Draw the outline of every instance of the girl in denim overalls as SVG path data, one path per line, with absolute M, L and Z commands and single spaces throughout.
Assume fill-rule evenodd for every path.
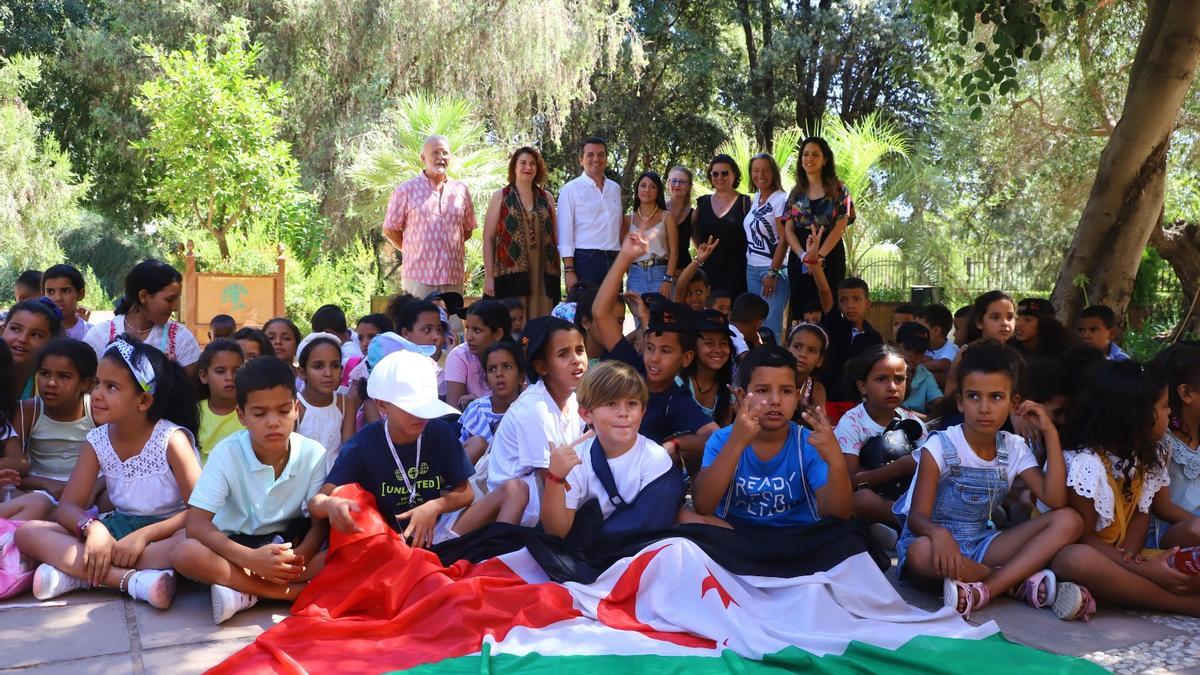
M 1067 505 L 1066 470 L 1057 432 L 1043 406 L 1027 400 L 1012 410 L 1012 392 L 1022 366 L 1021 358 L 1008 347 L 986 342 L 966 351 L 957 370 L 957 401 L 965 422 L 931 436 L 919 451 L 917 474 L 908 493 L 897 500 L 895 510 L 904 527 L 897 546 L 901 575 L 930 584 L 942 582 L 946 604 L 966 617 L 987 604 L 992 596 L 1005 591 L 1037 608 L 1053 604 L 1058 618 L 1073 619 L 1088 615 L 1090 594 L 1073 584 L 1056 584 L 1053 572 L 1043 569 L 1060 550 L 1080 537 L 1082 520 L 1073 510 L 1060 508 Z M 1040 500 L 1056 510 L 999 533 L 990 515 L 998 509 L 1018 475 Z M 1047 453 L 1047 471 L 1043 474 L 1028 444 L 1020 437 L 999 430 L 1012 412 L 1027 419 L 1040 430 Z
M 1170 449 L 1162 440 L 1170 417 L 1167 381 L 1159 367 L 1129 362 L 1105 362 L 1097 367 L 1067 431 L 1071 449 L 1065 453 L 1070 505 L 1081 514 L 1085 531 L 1077 544 L 1064 548 L 1053 561 L 1053 569 L 1060 577 L 1089 585 L 1103 601 L 1121 605 L 1200 616 L 1200 577 L 1190 576 L 1170 564 L 1180 544 L 1196 543 L 1195 534 L 1184 530 L 1173 538 L 1174 547 L 1163 550 L 1144 546 L 1150 518 L 1149 511 L 1175 487 L 1169 475 Z

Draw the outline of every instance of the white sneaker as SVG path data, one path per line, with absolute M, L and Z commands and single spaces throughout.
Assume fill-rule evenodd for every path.
M 215 624 L 221 624 L 237 613 L 253 606 L 257 603 L 259 597 L 237 591 L 231 588 L 214 584 L 211 588 L 212 615 Z
M 48 564 L 43 563 L 39 565 L 35 571 L 33 581 L 33 595 L 40 600 L 48 600 L 75 590 L 89 588 L 88 582 L 84 580 L 70 575 Z
M 126 589 L 129 595 L 136 600 L 143 601 L 159 609 L 168 609 L 173 600 L 178 585 L 173 570 L 141 570 L 133 573 L 128 579 Z

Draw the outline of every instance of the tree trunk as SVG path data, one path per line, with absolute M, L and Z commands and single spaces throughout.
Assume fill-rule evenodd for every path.
M 1167 149 L 1182 103 L 1192 84 L 1200 52 L 1200 3 L 1195 0 L 1147 0 L 1147 15 L 1131 70 L 1122 114 L 1100 158 L 1092 190 L 1055 286 L 1053 300 L 1061 318 L 1071 322 L 1082 308 L 1083 294 L 1074 282 L 1081 275 L 1088 277 L 1088 295 L 1092 302 L 1107 304 L 1121 316 L 1126 310 L 1141 257 L 1148 240 L 1162 213 Z
M 222 260 L 227 261 L 230 256 L 230 252 L 225 229 L 212 228 L 212 231 L 217 242 Z
M 1161 222 L 1154 227 L 1149 243 L 1155 247 L 1161 257 L 1168 262 L 1179 279 L 1184 293 L 1184 306 L 1181 310 L 1185 312 L 1200 288 L 1200 223 L 1190 223 L 1179 221 L 1165 227 Z M 1194 332 L 1190 325 L 1182 325 L 1177 328 L 1183 333 Z M 1195 324 L 1197 317 L 1193 315 L 1192 320 L 1186 323 Z

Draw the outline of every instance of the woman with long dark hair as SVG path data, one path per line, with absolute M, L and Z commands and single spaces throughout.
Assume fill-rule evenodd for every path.
M 621 241 L 629 231 L 638 231 L 649 240 L 649 251 L 632 263 L 628 276 L 626 289 L 639 295 L 655 291 L 669 297 L 676 275 L 679 244 L 675 222 L 666 206 L 662 179 L 655 171 L 645 171 L 637 178 L 630 213 L 623 218 L 621 229 Z
M 483 239 L 485 275 L 484 294 L 498 298 L 518 297 L 524 300 L 526 314 L 529 319 L 547 315 L 560 298 L 560 266 L 555 225 L 555 202 L 549 192 L 544 189 L 547 173 L 546 165 L 538 149 L 526 146 L 517 149 L 509 159 L 508 184 L 493 194 L 485 220 Z
M 711 286 L 725 290 L 734 298 L 746 291 L 746 261 L 747 241 L 743 222 L 751 207 L 750 196 L 739 193 L 737 189 L 741 178 L 741 171 L 734 159 L 727 154 L 719 154 L 710 161 L 708 173 L 714 193 L 699 198 L 692 214 L 693 236 L 696 241 L 705 241 L 711 236 L 717 240 L 717 246 L 704 265 L 703 270 Z
M 847 227 L 855 221 L 856 215 L 851 195 L 845 185 L 838 179 L 833 153 L 827 141 L 813 135 L 802 142 L 796 183 L 789 196 L 788 207 L 783 219 L 787 241 L 792 253 L 789 257 L 788 268 L 791 287 L 791 313 L 793 317 L 799 316 L 805 306 L 819 300 L 813 277 L 805 272 L 806 266 L 804 245 L 809 235 L 824 227 L 825 232 L 816 258 L 810 264 L 822 264 L 831 288 L 836 289 L 846 275 L 847 260 L 843 236 Z

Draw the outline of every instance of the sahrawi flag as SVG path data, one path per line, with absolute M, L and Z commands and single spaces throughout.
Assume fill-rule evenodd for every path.
M 808 570 L 831 552 L 844 558 L 825 571 L 781 572 L 779 551 L 798 544 L 785 536 L 758 542 L 758 550 L 732 550 L 755 542 L 705 526 L 677 527 L 672 535 L 639 544 L 635 537 L 615 544 L 614 562 L 595 564 L 554 548 L 548 537 L 527 529 L 498 527 L 456 541 L 440 553 L 447 558 L 470 557 L 447 566 L 432 552 L 408 548 L 379 517 L 370 495 L 352 487 L 340 489 L 364 507 L 355 517 L 363 531 L 352 536 L 333 535 L 327 566 L 294 603 L 293 614 L 212 672 L 373 673 L 408 670 L 418 673 L 680 673 L 899 672 L 1104 672 L 1085 661 L 1053 655 L 1006 641 L 993 623 L 973 627 L 948 608 L 932 614 L 907 605 L 884 577 L 862 538 L 845 523 L 817 529 L 805 537 L 810 553 L 795 556 L 788 568 Z M 587 579 L 590 583 L 550 580 L 554 577 Z

